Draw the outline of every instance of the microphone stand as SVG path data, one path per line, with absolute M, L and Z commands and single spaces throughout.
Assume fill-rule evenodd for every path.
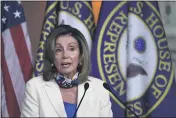
M 76 114 L 80 106 L 80 104 L 81 104 L 86 92 L 89 87 L 89 83 L 85 83 L 84 85 L 84 89 L 85 89 L 84 93 L 82 97 L 76 110 L 73 116 L 73 118 L 77 117 L 76 116 Z
M 120 103 L 124 105 L 126 109 L 127 108 L 131 113 L 135 114 L 133 115 L 137 117 L 135 118 L 139 118 L 139 116 L 135 113 L 124 103 L 122 103 L 124 102 L 120 100 L 111 90 L 111 89 L 107 83 L 103 83 L 104 88 L 106 89 L 113 94 L 114 97 L 115 95 L 116 99 L 119 99 L 117 100 L 121 102 Z

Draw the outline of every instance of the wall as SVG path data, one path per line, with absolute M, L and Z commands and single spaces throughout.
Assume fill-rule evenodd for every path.
M 162 2 L 164 1 L 160 2 L 159 1 L 160 10 L 162 18 L 163 24 L 165 29 L 166 35 L 168 42 L 169 47 L 171 52 L 172 59 L 175 66 L 176 67 L 176 1 Z M 175 74 L 176 72 L 176 68 L 175 69 Z
M 36 59 L 36 54 L 38 47 L 38 46 L 40 39 L 40 35 L 42 27 L 43 19 L 44 19 L 44 15 L 46 4 L 46 2 L 44 1 L 22 1 L 22 4 L 24 8 L 24 11 L 27 23 L 29 35 L 31 40 L 32 47 L 32 51 L 34 60 Z

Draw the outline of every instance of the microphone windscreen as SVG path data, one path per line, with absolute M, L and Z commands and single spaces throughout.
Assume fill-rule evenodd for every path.
M 89 83 L 85 83 L 84 86 L 85 92 L 89 87 Z
M 108 91 L 112 91 L 111 90 L 108 84 L 107 83 L 103 83 L 104 88 L 108 90 Z

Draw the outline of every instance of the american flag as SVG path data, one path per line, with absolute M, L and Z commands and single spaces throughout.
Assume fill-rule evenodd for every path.
M 25 87 L 25 83 L 29 80 L 32 75 L 32 59 L 31 46 L 30 39 L 28 34 L 26 22 L 21 2 L 13 1 L 2 1 L 1 4 L 1 40 L 2 38 L 1 47 L 2 60 L 1 65 L 1 85 L 2 83 L 1 92 L 1 117 L 19 117 L 20 115 L 20 107 L 23 101 Z

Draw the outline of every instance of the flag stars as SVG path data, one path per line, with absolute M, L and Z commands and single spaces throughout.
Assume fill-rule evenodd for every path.
M 6 21 L 6 18 L 4 17 L 3 16 L 2 21 L 5 25 Z
M 8 13 L 8 10 L 10 6 L 8 6 L 5 4 L 4 8 Z
M 19 11 L 17 9 L 16 12 L 12 13 L 15 15 L 15 18 L 19 17 L 20 19 L 20 16 L 21 12 L 17 12 Z

